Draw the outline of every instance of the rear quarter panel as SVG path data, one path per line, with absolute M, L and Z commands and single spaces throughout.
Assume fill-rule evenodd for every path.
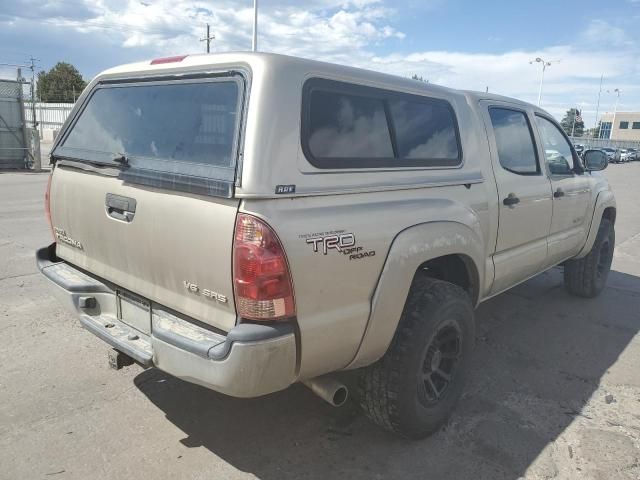
M 298 68 L 294 65 L 273 65 L 255 79 L 251 95 L 241 182 L 235 193 L 243 200 L 240 210 L 262 218 L 273 227 L 283 243 L 292 272 L 300 333 L 300 379 L 308 378 L 347 367 L 356 357 L 371 316 L 373 297 L 394 239 L 403 231 L 415 225 L 461 217 L 476 234 L 485 264 L 477 267 L 481 273 L 480 297 L 492 285 L 493 271 L 490 259 L 494 249 L 497 229 L 497 192 L 490 161 L 487 137 L 477 109 L 477 102 L 461 93 L 409 80 L 331 65 L 331 73 Z M 305 80 L 315 76 L 445 99 L 450 102 L 456 113 L 463 153 L 463 165 L 457 168 L 323 170 L 312 167 L 301 148 L 300 131 L 302 90 Z M 327 253 L 315 252 L 307 240 L 318 234 L 354 234 L 356 246 L 370 255 L 354 259 L 333 249 Z M 409 289 L 404 284 L 394 289 L 397 311 L 402 309 Z M 295 193 L 283 196 L 274 194 L 277 185 L 296 185 Z M 405 264 L 412 277 L 419 265 L 417 255 Z M 393 327 L 387 330 L 392 336 L 399 317 L 387 319 Z M 379 341 L 377 345 L 388 345 L 389 338 Z M 424 249 L 419 242 L 411 248 Z
M 451 231 L 438 230 L 437 221 L 445 217 L 471 223 L 471 227 L 460 224 L 465 230 L 473 231 L 475 245 L 456 245 L 462 254 L 471 249 L 478 263 L 484 260 L 484 232 L 482 226 L 488 224 L 489 208 L 483 183 L 467 188 L 463 185 L 370 193 L 263 200 L 244 200 L 241 210 L 265 219 L 278 234 L 286 252 L 292 273 L 300 334 L 300 378 L 307 378 L 344 368 L 355 358 L 371 315 L 373 297 L 394 239 L 403 231 L 417 223 L 436 231 L 442 237 Z M 406 257 L 401 266 L 410 282 L 385 283 L 387 298 L 391 298 L 393 317 L 382 322 L 392 327 L 381 330 L 388 338 L 375 340 L 379 350 L 368 358 L 374 358 L 381 348 L 385 349 L 394 331 L 414 273 L 422 261 L 429 260 L 429 246 L 424 244 L 428 239 L 413 238 L 416 243 L 404 244 Z M 356 252 L 328 249 L 326 255 L 321 247 L 316 252 L 310 238 L 335 234 L 354 234 Z M 484 275 L 484 264 L 477 267 Z M 444 241 L 453 244 L 454 237 Z

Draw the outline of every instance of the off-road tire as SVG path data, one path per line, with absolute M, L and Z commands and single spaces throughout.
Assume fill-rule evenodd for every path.
M 574 295 L 587 298 L 592 298 L 598 295 L 605 286 L 612 262 L 615 243 L 615 232 L 613 224 L 606 218 L 602 218 L 595 241 L 590 252 L 584 257 L 579 259 L 567 261 L 564 266 L 564 284 L 568 292 Z
M 435 432 L 446 422 L 460 397 L 469 371 L 475 332 L 473 306 L 467 293 L 457 285 L 431 278 L 419 272 L 414 280 L 394 337 L 385 355 L 375 363 L 359 371 L 357 397 L 364 412 L 374 423 L 397 434 L 410 438 L 422 438 Z M 444 394 L 431 405 L 426 405 L 418 389 L 428 387 L 419 383 L 424 376 L 425 367 L 431 346 L 443 329 L 454 327 L 459 329 L 459 355 L 448 386 L 444 388 Z

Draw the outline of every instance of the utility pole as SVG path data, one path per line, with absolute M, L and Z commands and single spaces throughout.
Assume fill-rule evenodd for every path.
M 210 46 L 211 40 L 215 39 L 215 35 L 211 35 L 210 32 L 210 26 L 208 22 L 206 25 L 206 37 L 199 40 L 202 42 L 202 41 L 206 41 L 206 53 L 210 53 Z
M 254 0 L 254 10 L 253 29 L 252 46 L 252 50 L 253 52 L 257 52 L 258 44 L 257 44 L 258 22 L 258 0 Z
M 601 76 L 599 90 L 597 103 L 596 112 L 596 118 L 594 127 L 594 131 L 595 133 L 597 128 L 597 136 L 596 138 L 600 139 L 601 122 L 599 127 L 598 121 L 599 109 L 602 90 L 603 77 L 603 73 Z
M 35 63 L 36 59 L 32 56 L 30 58 L 30 68 L 32 76 L 31 84 L 30 89 L 31 98 L 32 116 L 33 125 L 34 131 L 37 126 L 36 115 L 35 100 L 36 102 L 35 95 Z

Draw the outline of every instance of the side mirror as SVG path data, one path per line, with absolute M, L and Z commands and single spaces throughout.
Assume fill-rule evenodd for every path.
M 603 151 L 599 150 L 586 150 L 583 155 L 583 159 L 586 171 L 600 171 L 606 168 L 608 164 L 608 157 Z

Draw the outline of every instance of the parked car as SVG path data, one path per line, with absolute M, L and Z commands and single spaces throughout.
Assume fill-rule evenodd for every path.
M 585 146 L 581 144 L 575 144 L 574 147 L 578 155 L 582 156 L 582 155 L 585 150 Z
M 84 327 L 112 346 L 109 363 L 117 369 L 133 361 L 235 397 L 257 397 L 302 382 L 334 406 L 344 403 L 348 392 L 340 372 L 351 371 L 356 380 L 355 396 L 366 414 L 381 427 L 417 439 L 436 431 L 450 416 L 471 370 L 475 327 L 474 306 L 558 264 L 563 264 L 565 288 L 578 297 L 596 297 L 604 287 L 613 257 L 616 202 L 605 178 L 596 172 L 606 167 L 608 158 L 599 150 L 584 151 L 584 168 L 556 119 L 535 105 L 496 95 L 455 90 L 355 68 L 260 52 L 163 58 L 114 68 L 100 74 L 86 87 L 51 150 L 53 166 L 45 199 L 54 243 L 37 251 L 37 264 Z
M 621 156 L 620 151 L 609 147 L 604 147 L 600 150 L 604 151 L 608 158 L 610 163 L 620 163 L 621 161 Z
M 619 150 L 620 154 L 620 158 L 623 163 L 630 161 L 629 157 L 628 156 L 628 150 L 626 149 L 621 149 Z
M 633 161 L 638 160 L 638 150 L 634 148 L 627 148 L 627 160 L 629 161 Z

